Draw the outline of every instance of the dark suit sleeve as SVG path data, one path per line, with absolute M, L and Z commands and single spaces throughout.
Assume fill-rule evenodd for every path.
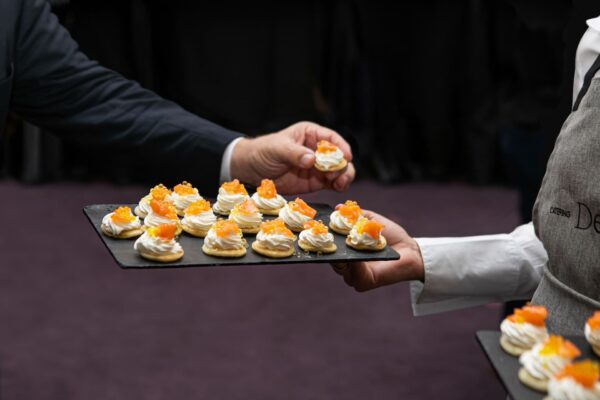
M 161 164 L 173 172 L 172 180 L 192 179 L 195 184 L 217 184 L 222 155 L 227 145 L 240 135 L 187 112 L 174 103 L 166 100 L 88 59 L 78 48 L 76 43 L 51 12 L 45 0 L 23 0 L 18 22 L 15 50 L 15 76 L 11 109 L 24 118 L 82 144 L 95 151 L 105 151 L 109 155 L 114 151 L 129 152 L 132 167 L 145 165 L 160 170 Z

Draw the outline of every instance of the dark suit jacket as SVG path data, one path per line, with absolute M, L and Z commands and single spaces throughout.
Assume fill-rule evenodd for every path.
M 79 51 L 77 45 L 51 12 L 46 0 L 0 0 L 0 135 L 3 131 L 8 111 L 13 111 L 26 120 L 84 144 L 95 151 L 106 152 L 106 162 L 112 162 L 111 154 L 129 152 L 132 168 L 139 167 L 154 168 L 161 177 L 160 171 L 169 170 L 173 181 L 187 179 L 198 185 L 217 185 L 222 156 L 227 144 L 240 135 L 187 112 L 172 102 L 166 100 L 92 61 Z

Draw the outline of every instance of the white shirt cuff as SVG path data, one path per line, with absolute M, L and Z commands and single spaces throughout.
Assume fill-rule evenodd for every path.
M 230 168 L 233 151 L 238 142 L 244 138 L 240 137 L 233 140 L 226 148 L 223 154 L 221 163 L 220 176 L 220 183 L 221 183 L 233 180 L 230 174 Z
M 425 282 L 411 282 L 411 295 L 414 315 L 423 315 L 494 302 L 530 298 L 538 285 L 547 257 L 546 251 L 534 232 L 533 225 L 530 223 L 519 227 L 509 234 L 489 235 L 458 238 L 417 238 L 423 258 L 425 270 Z

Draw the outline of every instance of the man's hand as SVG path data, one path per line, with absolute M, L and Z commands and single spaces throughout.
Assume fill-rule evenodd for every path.
M 243 139 L 235 146 L 232 157 L 230 170 L 231 176 L 245 182 L 258 186 L 262 178 L 268 178 L 274 181 L 279 192 L 283 194 L 303 193 L 328 188 L 340 191 L 346 190 L 354 179 L 355 173 L 350 146 L 341 136 L 332 130 L 310 122 L 299 122 L 279 132 L 250 139 Z M 314 168 L 315 159 L 314 150 L 317 146 L 317 142 L 324 139 L 340 147 L 349 165 L 343 170 L 335 172 L 323 173 Z
M 382 233 L 390 246 L 394 248 L 400 255 L 400 259 L 391 261 L 358 262 L 333 264 L 332 266 L 335 272 L 343 276 L 345 282 L 350 286 L 354 287 L 357 291 L 362 292 L 382 286 L 410 280 L 424 280 L 424 265 L 420 250 L 416 242 L 402 227 L 388 219 L 368 210 L 362 210 L 365 216 L 384 225 Z

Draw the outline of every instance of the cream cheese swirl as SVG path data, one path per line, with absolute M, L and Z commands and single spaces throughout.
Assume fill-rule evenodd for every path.
M 208 230 L 217 220 L 217 218 L 211 210 L 208 210 L 195 215 L 187 214 L 184 217 L 181 221 L 181 224 L 185 226 L 194 230 Z
M 140 219 L 136 216 L 132 221 L 125 223 L 115 222 L 112 218 L 115 212 L 111 212 L 103 217 L 102 222 L 102 227 L 107 231 L 114 235 L 118 235 L 125 231 L 127 231 L 141 228 L 141 224 Z
M 549 383 L 548 388 L 548 400 L 600 400 L 600 383 L 596 383 L 593 388 L 588 388 L 580 384 L 569 376 L 564 378 L 558 379 L 552 378 Z
M 238 204 L 249 198 L 249 196 L 245 194 L 237 193 L 229 193 L 221 187 L 217 197 L 217 202 L 213 206 L 214 211 L 218 213 L 225 213 L 229 212 Z
M 157 256 L 169 254 L 175 254 L 179 253 L 183 251 L 179 243 L 173 239 L 169 240 L 164 240 L 157 236 L 156 237 L 150 236 L 146 231 L 143 235 L 138 238 L 134 244 L 134 249 L 139 252 Z
M 338 147 L 335 151 L 329 152 L 316 152 L 315 154 L 316 160 L 316 164 L 323 167 L 324 169 L 328 169 L 336 166 L 340 164 L 344 160 L 344 156 L 341 150 Z
M 289 208 L 289 202 L 281 209 L 279 213 L 279 217 L 283 219 L 284 223 L 289 227 L 294 230 L 302 230 L 304 223 L 305 223 L 312 219 L 312 218 L 301 213 L 295 211 Z
M 139 209 L 139 210 L 143 215 L 147 215 L 151 213 L 152 210 L 150 204 L 152 197 L 151 195 L 147 195 L 141 199 L 138 205 Z
M 376 247 L 382 244 L 384 239 L 382 235 L 379 236 L 379 239 L 375 239 L 366 233 L 359 234 L 354 226 L 348 236 L 349 239 L 352 245 L 361 245 L 371 247 Z
M 147 227 L 157 226 L 165 224 L 179 224 L 179 220 L 178 218 L 174 219 L 170 219 L 160 215 L 155 214 L 154 212 L 150 212 L 146 217 L 144 220 L 144 225 L 149 226 Z
M 271 210 L 278 209 L 286 205 L 286 201 L 282 196 L 278 194 L 272 198 L 268 198 L 260 197 L 258 193 L 254 193 L 252 196 L 252 199 L 255 203 L 259 209 L 267 210 Z
M 337 210 L 332 213 L 330 217 L 330 221 L 333 227 L 339 230 L 349 231 L 353 228 L 354 224 L 351 223 L 348 219 L 343 216 L 342 216 Z
M 205 245 L 211 248 L 225 250 L 235 250 L 240 249 L 245 247 L 245 243 L 242 236 L 236 234 L 232 234 L 225 237 L 218 237 L 214 229 L 210 229 L 204 241 Z
M 584 332 L 587 340 L 592 346 L 596 347 L 600 347 L 600 329 L 591 329 L 590 325 L 586 322 Z
M 537 343 L 545 341 L 548 337 L 548 333 L 545 326 L 537 326 L 526 322 L 518 323 L 505 319 L 504 319 L 500 326 L 503 337 L 505 337 L 508 342 L 522 349 L 530 349 Z
M 229 216 L 229 220 L 236 222 L 240 228 L 250 228 L 257 227 L 261 224 L 263 216 L 260 212 L 248 215 L 235 212 L 231 212 Z
M 328 232 L 324 234 L 314 234 L 311 229 L 304 229 L 299 235 L 299 240 L 304 242 L 315 248 L 325 248 L 331 246 L 334 242 L 334 238 L 332 234 Z
M 277 233 L 273 234 L 269 234 L 259 231 L 256 237 L 256 241 L 262 246 L 268 249 L 273 250 L 282 251 L 286 251 L 294 247 L 294 236 L 289 236 Z
M 197 189 L 194 188 L 194 193 L 186 195 L 181 195 L 176 192 L 172 192 L 167 198 L 171 200 L 175 206 L 178 212 L 182 212 L 189 206 L 194 202 L 203 199 L 199 194 Z
M 533 377 L 540 380 L 548 380 L 563 369 L 567 365 L 572 361 L 568 358 L 563 357 L 557 354 L 549 355 L 539 355 L 540 351 L 543 347 L 545 343 L 537 343 L 532 349 L 527 351 L 520 356 L 519 360 L 527 372 Z

